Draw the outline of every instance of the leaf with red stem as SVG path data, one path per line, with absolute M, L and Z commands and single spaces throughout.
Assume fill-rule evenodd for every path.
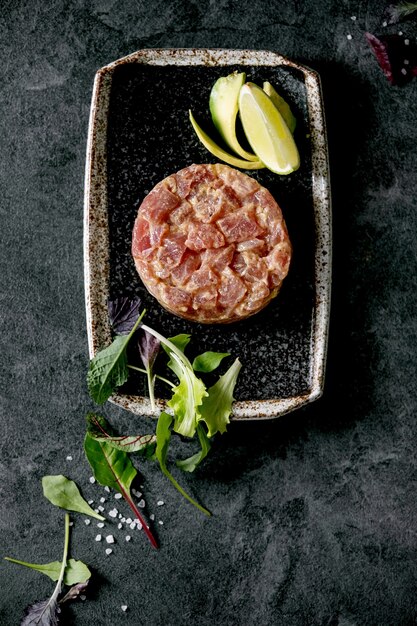
M 87 414 L 88 431 L 89 435 L 97 441 L 101 441 L 106 442 L 115 448 L 129 453 L 136 452 L 142 453 L 147 457 L 152 456 L 156 443 L 156 435 L 154 434 L 117 436 L 106 420 L 102 416 L 92 413 Z
M 87 459 L 90 464 L 96 479 L 100 484 L 114 489 L 120 492 L 138 520 L 142 525 L 144 531 L 154 548 L 159 548 L 156 540 L 132 499 L 130 492 L 131 484 L 137 473 L 128 455 L 125 451 L 117 449 L 107 442 L 97 440 L 87 432 L 84 443 L 84 447 Z M 107 432 L 109 427 L 105 419 L 101 418 Z

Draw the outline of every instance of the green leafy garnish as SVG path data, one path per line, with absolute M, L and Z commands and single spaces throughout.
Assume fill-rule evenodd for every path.
M 128 453 L 137 452 L 143 453 L 147 456 L 152 456 L 156 443 L 156 435 L 152 434 L 142 435 L 136 435 L 118 436 L 114 434 L 107 421 L 99 415 L 90 412 L 87 417 L 89 435 L 97 441 L 105 442 L 117 449 Z
M 87 417 L 87 432 L 85 437 L 84 446 L 87 459 L 93 471 L 95 478 L 101 484 L 113 488 L 122 494 L 123 497 L 140 522 L 145 533 L 153 546 L 157 549 L 158 545 L 157 542 L 131 497 L 130 490 L 133 479 L 137 476 L 137 471 L 133 465 L 126 451 L 118 449 L 106 441 L 100 440 L 95 438 L 97 423 L 102 424 L 106 432 L 109 432 L 110 426 L 104 418 L 90 413 Z M 91 429 L 91 425 L 94 425 L 94 430 Z
M 91 577 L 91 573 L 88 567 L 81 561 L 70 558 L 67 562 L 64 574 L 63 583 L 68 586 L 85 582 Z M 58 581 L 62 565 L 62 562 L 56 561 L 45 564 L 39 564 L 29 563 L 9 557 L 4 557 L 7 561 L 30 568 L 48 576 L 53 581 Z
M 97 353 L 95 357 L 91 360 L 87 377 L 87 381 L 89 392 L 93 400 L 98 404 L 102 404 L 111 396 L 115 389 L 123 384 L 127 381 L 129 372 L 126 352 L 127 346 L 146 311 L 143 311 L 136 321 L 132 329 L 128 335 L 120 335 L 116 336 L 110 345 Z
M 207 455 L 211 448 L 211 444 L 209 439 L 201 423 L 197 423 L 197 433 L 199 440 L 201 448 L 200 452 L 197 453 L 186 459 L 176 461 L 176 464 L 181 470 L 189 472 L 193 472 L 196 468 Z
M 54 475 L 50 476 L 44 476 L 42 479 L 43 492 L 45 497 L 54 505 L 67 510 L 80 512 L 103 521 L 105 518 L 94 511 L 88 504 L 81 495 L 77 485 L 71 480 L 62 475 Z
M 193 369 L 198 372 L 207 373 L 214 371 L 220 364 L 222 360 L 226 357 L 230 356 L 230 353 L 221 353 L 217 352 L 207 351 L 196 357 L 193 362 Z
M 177 490 L 192 504 L 202 512 L 210 517 L 211 513 L 188 495 L 178 483 L 169 471 L 166 464 L 169 445 L 171 438 L 171 426 L 174 418 L 165 412 L 162 412 L 158 420 L 156 431 L 157 440 L 156 453 L 156 457 L 158 461 L 162 472 L 170 481 Z
M 228 370 L 208 391 L 207 397 L 203 401 L 201 408 L 200 407 L 201 418 L 206 424 L 208 428 L 208 436 L 211 437 L 218 432 L 222 433 L 226 431 L 227 425 L 230 421 L 230 417 L 232 410 L 233 394 L 238 374 L 241 368 L 240 362 L 237 358 Z

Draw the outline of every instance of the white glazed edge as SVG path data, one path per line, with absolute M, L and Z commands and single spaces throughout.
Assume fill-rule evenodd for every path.
M 331 209 L 330 184 L 326 132 L 320 81 L 317 73 L 278 54 L 268 51 L 207 49 L 144 49 L 122 58 L 100 69 L 95 78 L 89 124 L 86 163 L 84 207 L 84 261 L 86 312 L 89 354 L 92 359 L 97 351 L 111 341 L 111 335 L 107 311 L 109 264 L 107 208 L 106 140 L 107 134 L 107 117 L 112 73 L 117 66 L 133 62 L 157 65 L 245 65 L 290 66 L 304 72 L 311 129 L 312 161 L 312 193 L 316 228 L 315 271 L 316 303 L 311 334 L 311 353 L 310 390 L 305 394 L 288 398 L 278 399 L 236 401 L 233 406 L 233 420 L 258 419 L 270 419 L 287 413 L 319 398 L 323 392 L 327 351 L 331 288 Z M 157 400 L 156 410 L 152 412 L 149 399 L 145 397 L 115 394 L 109 400 L 134 413 L 156 416 L 167 407 L 164 400 Z

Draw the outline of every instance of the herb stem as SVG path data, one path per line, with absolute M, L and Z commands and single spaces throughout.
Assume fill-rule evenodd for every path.
M 180 492 L 182 496 L 186 499 L 204 514 L 210 517 L 212 513 L 197 502 L 190 496 L 188 495 L 171 474 L 166 467 L 161 467 L 161 469 L 164 474 L 170 481 L 176 489 Z
M 168 385 L 172 388 L 174 388 L 175 384 L 170 381 L 162 376 L 155 374 L 156 379 L 157 378 Z M 147 371 L 144 369 L 128 364 L 129 368 L 144 374 L 147 374 Z

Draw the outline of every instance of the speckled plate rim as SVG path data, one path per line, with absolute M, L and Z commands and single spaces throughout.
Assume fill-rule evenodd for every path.
M 318 73 L 271 51 L 255 50 L 198 49 L 144 49 L 117 60 L 101 68 L 95 77 L 89 123 L 86 162 L 84 207 L 84 266 L 86 313 L 89 354 L 92 359 L 100 348 L 111 343 L 111 333 L 107 310 L 107 300 L 109 288 L 109 231 L 108 227 L 106 153 L 107 125 L 111 85 L 113 72 L 119 66 L 130 63 L 154 65 L 192 65 L 215 66 L 230 65 L 253 66 L 285 66 L 294 68 L 303 73 L 306 89 L 312 151 L 312 195 L 315 225 L 315 304 L 312 322 L 310 354 L 310 388 L 305 394 L 284 398 L 236 401 L 233 406 L 232 420 L 269 419 L 285 414 L 319 398 L 323 394 L 327 348 L 330 309 L 332 240 L 330 183 L 326 131 L 320 79 Z M 152 411 L 148 397 L 114 394 L 109 400 L 136 414 L 158 416 L 161 410 L 167 409 L 165 400 L 156 400 L 156 410 Z

